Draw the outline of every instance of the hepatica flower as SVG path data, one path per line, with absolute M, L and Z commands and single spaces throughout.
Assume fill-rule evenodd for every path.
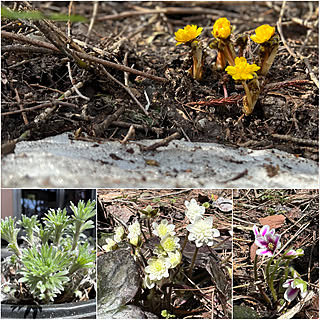
M 260 27 L 256 28 L 255 33 L 255 34 L 250 37 L 253 41 L 259 44 L 261 44 L 268 41 L 274 35 L 275 31 L 275 27 L 272 27 L 268 25 L 261 25 Z
M 212 246 L 213 244 L 214 237 L 218 237 L 221 235 L 220 234 L 219 230 L 213 228 L 213 218 L 212 216 L 204 219 L 198 217 L 194 222 L 194 223 L 189 225 L 185 228 L 190 232 L 188 238 L 191 241 L 195 241 L 196 247 L 200 247 L 204 245 Z
M 187 208 L 186 215 L 187 217 L 190 221 L 192 223 L 199 217 L 201 218 L 205 212 L 205 207 L 201 206 L 198 205 L 195 199 L 191 199 L 191 201 L 185 201 L 185 205 Z
M 231 33 L 231 28 L 229 20 L 227 18 L 223 17 L 224 18 L 220 18 L 214 22 L 213 31 L 211 32 L 214 37 L 220 39 L 225 39 L 229 37 Z
M 200 27 L 198 29 L 197 25 L 187 25 L 184 29 L 180 29 L 176 32 L 175 33 L 175 39 L 177 42 L 176 46 L 177 45 L 179 45 L 183 43 L 187 43 L 190 42 L 196 38 L 200 35 L 203 29 L 204 28 Z
M 145 269 L 145 270 L 148 275 L 147 275 L 151 281 L 156 281 L 169 277 L 169 274 L 168 269 L 170 266 L 170 264 L 166 258 L 162 257 L 155 258 L 155 257 L 148 260 L 148 265 Z
M 179 239 L 178 237 L 170 236 L 172 235 L 168 234 L 162 239 L 161 239 L 160 243 L 163 249 L 167 252 L 171 252 L 176 251 L 179 247 L 180 249 Z
M 175 235 L 174 228 L 175 230 L 175 228 L 174 224 L 168 224 L 168 221 L 165 219 L 163 219 L 160 224 L 158 224 L 154 222 L 153 223 L 152 225 L 154 230 L 153 229 L 153 234 L 154 234 L 159 237 L 162 238 L 168 234 L 173 235 L 171 236 Z
M 117 247 L 117 242 L 115 241 L 111 238 L 110 238 L 106 240 L 106 244 L 101 247 L 107 252 L 111 251 Z
M 128 227 L 129 232 L 128 237 L 128 238 L 130 241 L 130 243 L 136 246 L 138 245 L 141 233 L 141 230 L 140 225 L 138 221 L 136 221 Z
M 285 253 L 284 258 L 289 259 L 293 259 L 297 257 L 305 255 L 304 254 L 304 250 L 302 249 L 298 249 L 296 250 L 293 249 L 289 250 L 289 251 Z
M 124 234 L 124 228 L 121 226 L 120 226 L 116 228 L 115 231 L 114 240 L 118 243 L 122 241 Z
M 182 256 L 181 252 L 178 250 L 174 251 L 176 252 L 168 252 L 168 256 L 167 260 L 170 264 L 170 268 L 174 268 L 181 262 Z
M 225 69 L 229 75 L 231 75 L 234 80 L 243 80 L 254 79 L 252 78 L 257 75 L 255 71 L 257 71 L 261 68 L 255 64 L 248 64 L 246 58 L 242 57 L 236 57 L 235 60 L 235 66 L 229 66 Z
M 287 281 L 283 284 L 283 288 L 287 288 L 284 294 L 284 298 L 289 302 L 293 301 L 297 296 L 300 291 L 300 294 L 303 299 L 307 294 L 307 283 L 300 278 L 298 273 L 295 270 L 292 279 L 285 280 Z
M 276 234 L 274 229 L 270 230 L 269 231 L 269 226 L 263 226 L 263 227 L 259 233 L 258 229 L 254 225 L 253 230 L 255 234 L 255 244 L 261 248 L 256 251 L 257 256 L 258 255 L 263 255 L 268 257 L 272 257 L 274 255 L 275 251 L 281 247 L 280 238 L 281 236 L 278 234 Z

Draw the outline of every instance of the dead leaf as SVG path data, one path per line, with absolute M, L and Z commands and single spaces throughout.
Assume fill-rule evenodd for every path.
M 273 229 L 281 227 L 283 225 L 286 218 L 285 216 L 281 215 L 272 215 L 274 216 L 269 216 L 262 218 L 259 219 L 259 222 L 263 225 L 269 225 L 270 229 Z

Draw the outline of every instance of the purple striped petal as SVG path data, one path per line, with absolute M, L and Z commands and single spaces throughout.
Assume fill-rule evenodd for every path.
M 256 249 L 256 254 L 259 255 L 264 255 L 268 257 L 272 257 L 273 255 L 271 251 L 267 249 L 258 249 L 257 251 Z
M 290 287 L 288 286 L 292 286 L 291 285 L 294 280 L 293 279 L 289 279 L 287 280 L 286 280 L 284 284 L 282 286 L 285 288 Z
M 260 247 L 267 247 L 268 243 L 264 238 L 260 237 L 259 237 L 255 239 L 255 244 Z
M 262 236 L 264 236 L 268 233 L 270 228 L 268 227 L 270 226 L 266 225 L 262 227 L 260 232 Z
M 290 286 L 286 289 L 286 290 L 284 294 L 285 301 L 286 300 L 290 302 L 294 300 L 298 294 L 299 290 L 300 289 L 295 289 Z
M 275 229 L 272 229 L 272 231 L 271 229 L 269 233 L 273 235 L 275 234 Z
M 256 225 L 253 226 L 253 231 L 255 235 L 255 237 L 258 237 L 260 234 L 258 229 Z
M 286 256 L 291 256 L 296 255 L 296 251 L 292 249 L 290 250 L 286 253 Z
M 276 249 L 278 249 L 281 245 L 280 241 L 279 241 L 281 237 L 281 235 L 276 234 L 274 237 L 274 244 Z

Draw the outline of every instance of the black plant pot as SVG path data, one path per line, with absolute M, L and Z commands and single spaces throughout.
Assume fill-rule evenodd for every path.
M 66 303 L 62 304 L 42 305 L 25 305 L 1 304 L 1 319 L 9 318 L 24 319 L 22 318 L 33 319 L 50 319 L 54 318 L 75 319 L 96 319 L 96 299 L 86 301 L 82 302 Z

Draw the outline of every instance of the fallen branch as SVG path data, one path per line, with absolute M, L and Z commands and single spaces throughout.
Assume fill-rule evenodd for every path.
M 319 141 L 317 140 L 306 139 L 298 138 L 287 135 L 276 134 L 272 134 L 271 136 L 278 139 L 282 140 L 289 141 L 300 144 L 313 146 L 317 146 L 319 145 Z
M 164 82 L 169 81 L 165 78 L 156 76 L 128 67 L 95 57 L 88 54 L 80 52 L 76 52 L 77 56 L 81 58 L 89 61 L 94 63 L 101 64 L 107 67 L 134 74 L 157 81 Z M 41 47 L 46 48 L 58 53 L 61 53 L 59 49 L 53 45 L 44 41 L 36 40 L 19 34 L 19 35 L 9 32 L 1 31 L 1 37 L 6 38 L 13 39 L 22 42 Z M 72 51 L 74 50 L 69 49 Z
M 172 140 L 177 139 L 180 137 L 180 133 L 178 132 L 176 132 L 171 135 L 163 139 L 162 140 L 151 145 L 146 147 L 147 146 L 140 145 L 140 148 L 144 151 L 151 151 L 155 150 L 159 147 L 163 146 L 167 146 Z

